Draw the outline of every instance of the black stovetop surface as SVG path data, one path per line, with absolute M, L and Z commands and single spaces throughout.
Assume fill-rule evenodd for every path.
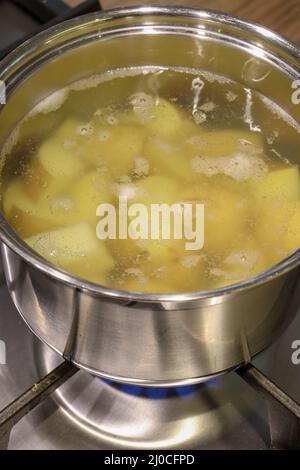
M 35 34 L 48 27 L 65 20 L 77 16 L 99 10 L 99 4 L 98 0 L 87 0 L 83 1 L 77 7 L 71 8 L 62 0 L 0 0 L 0 59 L 22 42 Z

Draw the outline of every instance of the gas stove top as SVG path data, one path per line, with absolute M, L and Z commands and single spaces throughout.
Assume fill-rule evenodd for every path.
M 242 368 L 239 373 L 233 372 L 199 385 L 171 388 L 147 388 L 109 382 L 75 369 L 66 363 L 60 366 L 63 361 L 59 356 L 34 337 L 15 309 L 3 281 L 0 290 L 0 339 L 6 347 L 5 359 L 2 351 L 2 361 L 7 363 L 0 366 L 0 409 L 4 408 L 30 387 L 33 395 L 40 385 L 33 385 L 58 366 L 57 373 L 65 377 L 60 381 L 62 385 L 14 426 L 11 432 L 8 449 L 204 449 L 267 449 L 271 446 L 296 448 L 300 442 L 300 436 L 295 434 L 297 423 L 293 414 L 257 392 L 257 388 L 266 387 L 275 395 L 282 392 L 272 385 L 266 385 L 264 376 L 260 376 L 254 387 L 247 383 L 251 378 L 252 369 Z M 300 366 L 292 361 L 293 349 L 300 327 L 300 312 L 290 327 L 271 348 L 266 351 L 255 362 L 254 379 L 258 369 L 262 371 L 296 402 L 300 403 Z M 299 414 L 300 407 L 284 396 L 285 404 Z

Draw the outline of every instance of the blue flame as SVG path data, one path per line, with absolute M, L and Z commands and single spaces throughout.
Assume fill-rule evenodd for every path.
M 104 383 L 115 388 L 116 388 L 125 393 L 136 397 L 141 396 L 151 399 L 157 400 L 161 399 L 165 399 L 176 395 L 180 398 L 190 398 L 197 390 L 197 386 L 193 384 L 184 386 L 172 387 L 149 387 L 123 383 L 118 383 L 113 381 L 109 379 L 101 379 Z M 214 379 L 207 382 L 207 386 L 214 388 L 219 388 L 220 384 L 217 379 Z
M 196 386 L 192 384 L 193 385 L 191 385 L 176 387 L 176 393 L 178 397 L 186 398 L 191 396 L 192 395 L 196 392 Z
M 153 399 L 162 399 L 167 398 L 167 397 L 169 394 L 169 388 L 161 387 L 148 387 L 146 393 L 147 397 Z

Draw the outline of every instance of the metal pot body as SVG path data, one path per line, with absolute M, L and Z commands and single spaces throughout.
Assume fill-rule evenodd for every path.
M 56 351 L 80 367 L 98 375 L 116 380 L 147 385 L 169 385 L 198 382 L 236 367 L 247 361 L 269 344 L 291 319 L 299 306 L 299 251 L 270 271 L 238 285 L 214 291 L 175 295 L 158 295 L 138 294 L 111 290 L 77 279 L 50 265 L 29 249 L 1 216 L 2 259 L 8 288 L 15 304 L 23 318 L 36 335 Z M 0 77 L 7 85 L 7 103 L 0 111 L 0 145 L 4 144 L 7 138 L 18 122 L 41 98 L 75 80 L 118 67 L 151 65 L 199 68 L 226 76 L 260 92 L 275 100 L 298 120 L 300 112 L 291 102 L 291 85 L 298 73 L 299 55 L 296 47 L 270 32 L 237 19 L 217 13 L 183 9 L 141 7 L 137 9 L 127 9 L 84 17 L 59 26 L 39 36 L 10 55 L 2 64 Z
M 64 284 L 26 262 L 9 248 L 3 246 L 2 251 L 5 271 L 9 290 L 16 306 L 24 319 L 36 335 L 59 353 L 79 366 L 104 377 L 127 382 L 154 385 L 167 385 L 202 381 L 212 375 L 218 374 L 250 360 L 257 353 L 266 347 L 290 321 L 299 305 L 299 284 L 297 297 L 297 287 L 298 271 L 293 271 L 269 282 L 248 290 L 199 301 L 153 303 L 140 301 L 109 299 Z

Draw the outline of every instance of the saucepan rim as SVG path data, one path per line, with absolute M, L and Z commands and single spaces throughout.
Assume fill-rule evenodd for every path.
M 244 291 L 265 283 L 286 273 L 300 265 L 300 248 L 296 250 L 277 264 L 266 271 L 256 276 L 235 284 L 213 290 L 176 293 L 156 294 L 119 290 L 96 284 L 71 274 L 53 265 L 30 248 L 17 234 L 6 220 L 4 215 L 0 212 L 0 237 L 1 241 L 30 265 L 33 265 L 36 269 L 60 282 L 91 294 L 115 300 L 157 303 L 171 302 L 178 303 L 183 303 L 219 297 Z M 234 26 L 250 33 L 256 37 L 266 39 L 286 52 L 295 59 L 300 60 L 300 48 L 295 44 L 267 28 L 236 16 L 213 10 L 200 10 L 195 8 L 177 7 L 160 7 L 143 5 L 138 7 L 119 8 L 93 13 L 69 20 L 52 27 L 38 34 L 32 39 L 25 42 L 7 56 L 0 64 L 0 71 L 7 71 L 18 58 L 38 46 L 46 39 L 62 31 L 84 23 L 99 20 L 104 22 L 113 19 L 120 19 L 129 16 L 140 17 L 149 15 L 153 16 L 184 17 L 215 20 L 230 26 Z

